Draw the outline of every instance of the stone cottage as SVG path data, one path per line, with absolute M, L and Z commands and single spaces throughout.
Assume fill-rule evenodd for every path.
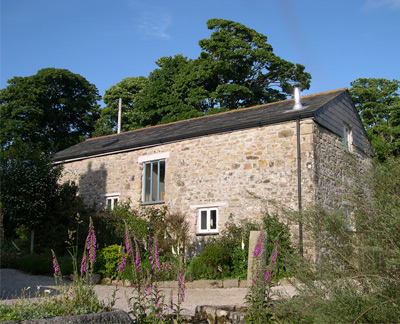
M 331 205 L 340 194 L 337 180 L 343 180 L 347 155 L 355 157 L 361 172 L 367 167 L 373 152 L 362 124 L 346 88 L 302 97 L 300 102 L 299 93 L 293 99 L 135 130 L 124 133 L 89 139 L 56 154 L 55 161 L 64 165 L 62 181 L 74 181 L 79 187 L 79 194 L 87 205 L 113 208 L 116 202 L 130 199 L 133 204 L 151 206 L 168 206 L 170 210 L 186 214 L 194 241 L 200 242 L 208 237 L 219 233 L 230 216 L 234 219 L 247 218 L 261 218 L 263 209 L 270 207 L 268 202 L 253 198 L 256 196 L 275 201 L 284 207 L 296 210 L 318 203 L 327 206 Z

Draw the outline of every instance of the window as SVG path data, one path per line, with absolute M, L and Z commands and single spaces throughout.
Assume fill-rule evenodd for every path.
M 218 210 L 215 208 L 209 208 L 207 209 L 199 209 L 198 214 L 198 232 L 201 233 L 217 233 L 218 231 Z
M 106 202 L 105 204 L 107 209 L 114 210 L 114 208 L 118 202 L 119 201 L 119 197 L 115 195 L 108 195 L 110 196 L 106 196 Z
M 343 129 L 342 146 L 344 150 L 352 151 L 352 131 L 350 126 L 346 124 L 344 124 Z
M 144 163 L 144 174 L 143 203 L 158 203 L 164 201 L 165 191 L 165 160 L 160 160 L 156 161 L 152 161 Z

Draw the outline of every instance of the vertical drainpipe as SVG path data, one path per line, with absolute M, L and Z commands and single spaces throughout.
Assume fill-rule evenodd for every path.
M 297 182 L 298 198 L 298 202 L 299 224 L 299 251 L 301 256 L 303 256 L 303 238 L 302 217 L 301 219 L 302 213 L 302 198 L 301 191 L 302 193 L 301 178 L 301 160 L 300 139 L 300 121 L 299 117 L 296 121 L 296 125 L 297 145 Z

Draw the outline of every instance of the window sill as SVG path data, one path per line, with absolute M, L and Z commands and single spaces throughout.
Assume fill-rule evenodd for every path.
M 201 232 L 194 234 L 197 236 L 202 236 L 215 235 L 219 235 L 219 232 Z
M 157 201 L 153 202 L 142 202 L 141 206 L 142 205 L 146 206 L 151 205 L 158 205 L 163 204 L 166 202 L 164 201 Z

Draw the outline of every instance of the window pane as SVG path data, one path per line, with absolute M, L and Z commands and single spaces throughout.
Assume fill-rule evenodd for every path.
M 201 211 L 201 217 L 200 222 L 201 220 L 200 229 L 203 230 L 207 230 L 207 211 Z
M 210 229 L 214 230 L 217 229 L 217 211 L 215 210 L 211 210 L 210 213 Z
M 165 161 L 160 161 L 160 169 L 159 186 L 159 198 L 160 200 L 164 200 L 165 188 L 165 181 L 164 183 L 165 175 Z
M 158 176 L 159 172 L 158 167 L 158 162 L 153 162 L 152 165 L 152 178 L 151 180 L 152 184 L 151 201 L 157 201 L 159 200 L 158 195 Z
M 151 164 L 149 163 L 147 164 L 145 164 L 145 173 L 144 178 L 145 176 L 145 183 L 144 181 L 145 186 L 144 191 L 144 196 L 145 194 L 144 200 L 145 202 L 149 202 L 150 201 L 151 183 Z

